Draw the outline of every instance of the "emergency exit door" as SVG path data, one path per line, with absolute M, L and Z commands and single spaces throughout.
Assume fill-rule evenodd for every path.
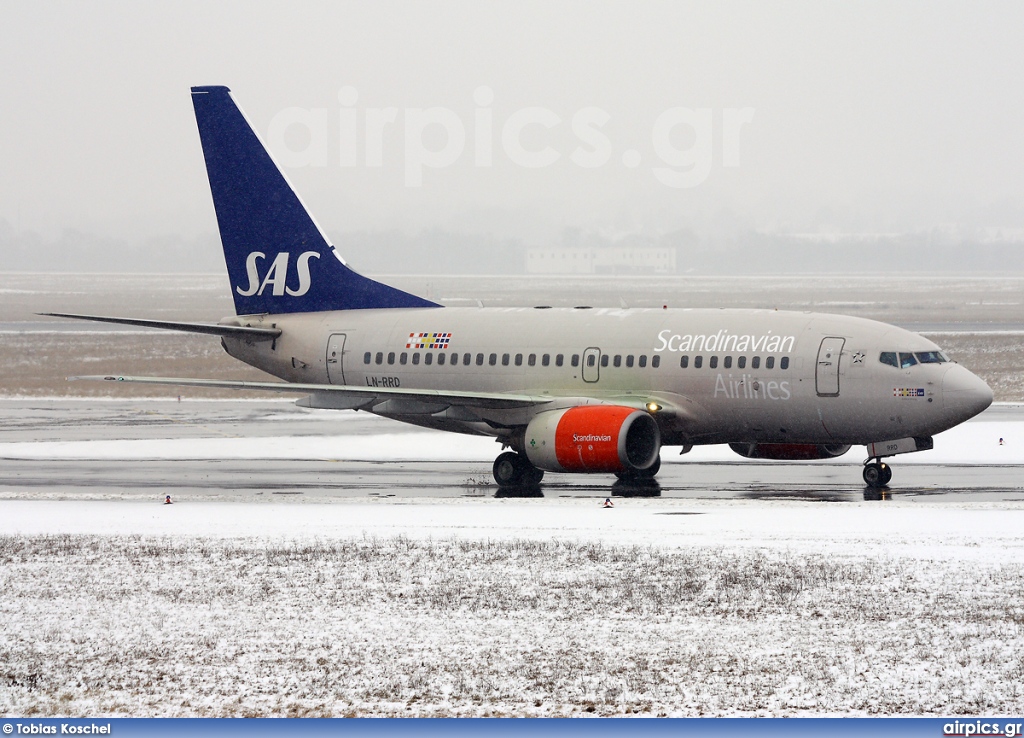
M 827 337 L 822 340 L 819 349 L 816 367 L 816 389 L 818 396 L 825 396 L 834 397 L 840 394 L 840 360 L 845 339 L 838 337 Z

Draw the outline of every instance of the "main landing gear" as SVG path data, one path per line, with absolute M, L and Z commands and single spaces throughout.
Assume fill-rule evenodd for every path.
M 514 452 L 504 452 L 497 457 L 493 465 L 493 477 L 500 487 L 534 486 L 540 483 L 544 476 L 544 471 L 535 467 L 526 457 Z
M 864 481 L 870 488 L 885 488 L 891 480 L 892 476 L 892 469 L 887 464 L 876 458 L 868 460 L 864 467 L 863 474 Z
M 652 480 L 659 471 L 661 464 L 660 456 L 656 456 L 654 462 L 650 467 L 640 470 L 634 470 L 623 472 L 616 472 L 615 475 L 620 481 L 629 482 L 638 482 Z

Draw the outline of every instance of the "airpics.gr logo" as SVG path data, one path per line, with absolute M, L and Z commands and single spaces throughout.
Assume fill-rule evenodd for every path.
M 237 293 L 242 296 L 262 295 L 267 287 L 272 286 L 272 295 L 299 297 L 304 295 L 309 291 L 311 284 L 309 261 L 312 258 L 320 259 L 320 254 L 314 251 L 308 251 L 301 254 L 296 261 L 296 269 L 298 280 L 298 287 L 294 289 L 288 286 L 290 252 L 281 252 L 276 255 L 265 275 L 261 280 L 259 262 L 267 260 L 266 254 L 262 252 L 250 252 L 246 259 L 246 268 L 248 279 L 248 287 L 244 290 L 240 287 L 236 287 Z
M 977 720 L 972 722 L 956 720 L 956 721 L 944 724 L 942 734 L 945 738 L 960 737 L 985 736 L 1009 738 L 1016 738 L 1022 735 L 1022 722 L 1012 722 L 1002 723 Z

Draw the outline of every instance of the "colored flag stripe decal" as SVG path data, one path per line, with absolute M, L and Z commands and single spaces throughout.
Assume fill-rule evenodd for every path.
M 421 332 L 419 333 L 409 333 L 409 342 L 405 345 L 407 349 L 448 349 L 452 334 L 449 332 L 437 333 Z
M 894 388 L 893 393 L 893 397 L 925 397 L 925 388 Z

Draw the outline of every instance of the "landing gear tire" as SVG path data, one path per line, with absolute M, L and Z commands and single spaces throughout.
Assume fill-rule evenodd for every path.
M 886 487 L 891 480 L 892 476 L 892 471 L 890 467 L 883 462 L 878 461 L 865 465 L 863 472 L 863 477 L 864 481 L 869 487 L 876 488 L 881 488 Z
M 534 486 L 539 484 L 543 480 L 545 471 L 528 463 L 522 479 L 522 484 L 530 486 Z
M 494 478 L 500 487 L 514 487 L 522 485 L 533 486 L 539 484 L 544 475 L 544 471 L 536 467 L 518 453 L 512 452 L 504 452 L 497 457 L 492 468 Z
M 657 456 L 653 464 L 648 468 L 641 470 L 633 470 L 625 472 L 616 472 L 616 476 L 619 480 L 626 481 L 651 480 L 659 472 L 661 465 L 660 456 Z
M 515 486 L 519 484 L 523 475 L 523 470 L 519 455 L 513 452 L 506 452 L 499 455 L 496 459 L 493 465 L 492 470 L 494 478 L 498 485 L 503 487 L 510 486 Z

